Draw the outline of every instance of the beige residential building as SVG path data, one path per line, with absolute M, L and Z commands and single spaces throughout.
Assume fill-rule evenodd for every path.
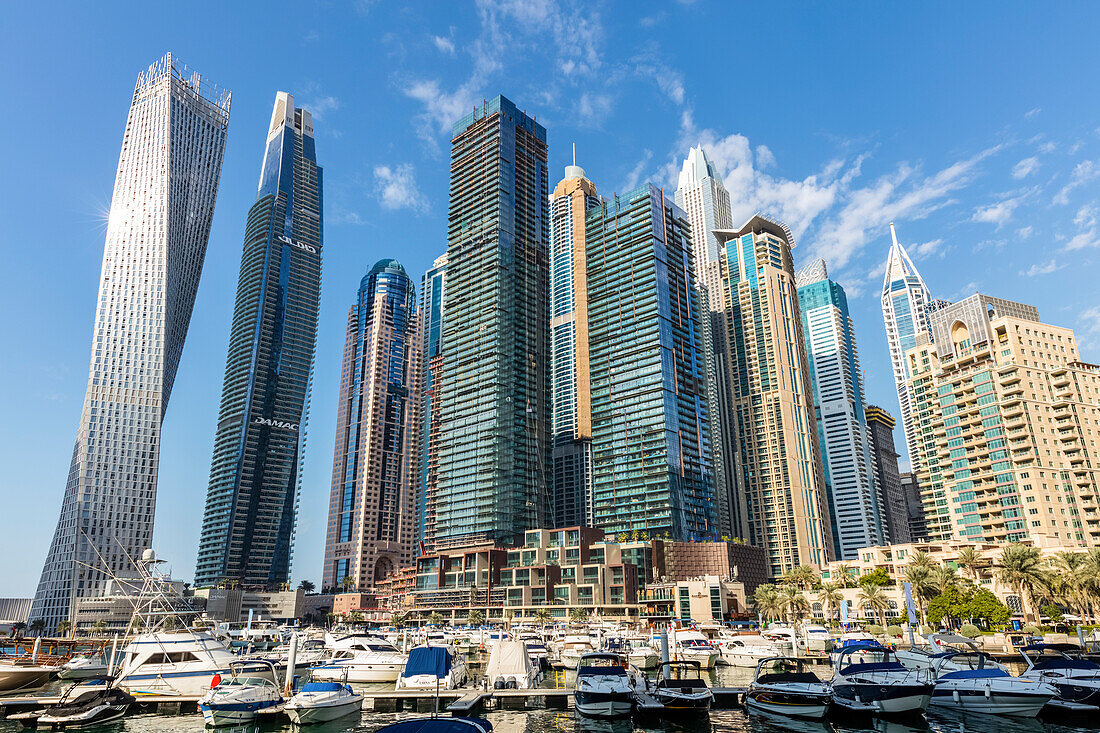
M 1093 546 L 1100 543 L 1100 504 L 1097 497 L 1098 435 L 1100 431 L 1100 368 L 1081 362 L 1071 329 L 1041 323 L 1035 307 L 978 294 L 929 315 L 933 343 L 922 343 L 906 353 L 910 377 L 908 384 L 916 425 L 920 484 L 930 538 L 995 542 L 1032 541 L 1039 545 Z
M 721 249 L 731 387 L 737 434 L 738 479 L 743 483 L 734 494 L 744 503 L 738 510 L 746 519 L 749 543 L 766 549 L 772 575 L 777 576 L 802 564 L 820 566 L 832 559 L 832 540 L 812 393 L 791 252 L 795 240 L 786 226 L 757 214 L 738 229 L 715 231 Z

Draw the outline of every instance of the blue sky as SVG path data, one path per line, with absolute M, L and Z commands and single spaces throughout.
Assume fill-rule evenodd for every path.
M 891 219 L 935 296 L 951 298 L 981 291 L 1035 304 L 1047 322 L 1076 328 L 1085 360 L 1100 361 L 1100 299 L 1096 290 L 1100 177 L 1100 95 L 1097 88 L 1099 6 L 1085 3 L 637 3 L 559 3 L 516 0 L 504 3 L 170 3 L 13 3 L 6 6 L 0 46 L 0 90 L 4 99 L 0 196 L 5 214 L 0 236 L 5 272 L 0 323 L 0 493 L 7 530 L 0 535 L 0 596 L 32 595 L 57 516 L 84 392 L 105 222 L 129 99 L 137 72 L 169 50 L 234 94 L 228 146 L 203 278 L 163 435 L 155 545 L 180 577 L 190 580 L 204 501 L 245 217 L 253 199 L 274 92 L 285 89 L 314 112 L 318 159 L 325 169 L 325 271 L 307 462 L 295 554 L 295 579 L 320 580 L 344 318 L 361 277 L 379 257 L 397 257 L 415 279 L 445 247 L 449 125 L 479 100 L 503 92 L 548 127 L 552 187 L 576 143 L 579 162 L 605 195 L 649 179 L 671 191 L 687 147 L 702 142 L 725 176 L 737 220 L 764 209 L 787 221 L 797 238 L 796 265 L 822 255 L 851 298 L 869 399 L 897 413 L 878 299 Z

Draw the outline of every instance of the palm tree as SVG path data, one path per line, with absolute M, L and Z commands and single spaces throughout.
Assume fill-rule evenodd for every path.
M 761 621 L 778 619 L 782 613 L 783 607 L 779 599 L 779 595 L 775 586 L 771 585 L 760 585 L 755 589 L 753 600 L 753 604 Z
M 1030 622 L 1032 617 L 1030 597 L 1043 589 L 1047 584 L 1038 549 L 1017 543 L 1004 547 L 997 563 L 996 576 L 999 581 L 1014 588 L 1020 600 L 1025 622 Z
M 830 581 L 824 581 L 821 585 L 817 597 L 818 602 L 821 603 L 827 619 L 832 622 L 832 610 L 837 609 L 843 598 L 839 583 Z
M 436 612 L 432 612 L 427 618 L 427 623 L 430 625 L 442 625 L 444 621 L 443 617 L 440 613 Z
M 870 585 L 862 586 L 858 596 L 862 606 L 871 608 L 876 614 L 881 626 L 885 627 L 885 619 L 884 615 L 885 609 L 889 607 L 889 602 L 884 592 L 880 586 Z
M 578 607 L 573 607 L 569 609 L 569 617 L 571 622 L 579 624 L 580 623 L 584 623 L 590 615 L 588 610 Z
M 1048 559 L 1052 570 L 1050 577 L 1052 589 L 1060 600 L 1073 607 L 1079 612 L 1083 619 L 1089 617 L 1090 593 L 1090 580 L 1086 554 L 1067 551 L 1060 551 Z
M 957 569 L 944 566 L 933 568 L 929 574 L 928 579 L 938 592 L 937 595 L 945 593 L 949 588 L 959 588 L 960 580 Z
M 108 626 L 108 622 L 104 619 L 98 619 L 91 627 L 91 631 L 95 634 L 101 634 L 107 630 Z
M 911 566 L 924 568 L 931 571 L 937 564 L 931 557 L 927 551 L 919 550 L 912 555 L 908 564 Z
M 37 635 L 41 635 L 45 629 L 45 621 L 41 618 L 33 620 L 35 621 L 30 622 L 29 629 L 31 632 Z
M 303 579 L 299 584 L 298 588 L 302 590 L 307 594 L 312 593 L 315 589 L 315 584 L 311 581 Z
M 925 601 L 938 595 L 937 589 L 931 578 L 931 572 L 927 567 L 910 565 L 905 568 L 903 576 L 904 581 L 910 583 L 912 597 L 917 607 L 919 623 L 923 623 L 925 616 Z
M 475 626 L 479 626 L 484 622 L 485 618 L 484 613 L 478 609 L 474 609 L 469 612 L 467 619 L 468 625 Z
M 68 634 L 72 628 L 72 624 L 68 620 L 64 620 L 59 622 L 56 628 L 56 633 L 60 636 L 64 636 Z
M 857 586 L 857 581 L 855 575 L 851 566 L 845 563 L 840 563 L 835 566 L 834 574 L 837 576 L 837 580 L 842 588 L 851 588 Z
M 972 547 L 966 547 L 960 550 L 956 558 L 956 564 L 971 574 L 974 583 L 977 584 L 980 580 L 980 569 L 985 566 L 985 562 L 978 552 Z
M 354 583 L 354 579 L 350 576 L 346 576 L 340 580 L 339 584 L 342 591 L 347 592 L 353 587 Z
M 800 589 L 792 585 L 786 585 L 781 588 L 779 592 L 779 600 L 783 609 L 790 615 L 792 622 L 797 623 L 800 619 L 803 611 L 810 611 L 810 605 Z
M 800 589 L 810 590 L 818 583 L 819 579 L 817 572 L 812 566 L 806 565 L 801 565 L 791 570 L 782 577 L 782 582 L 793 586 Z
M 535 619 L 543 626 L 544 626 L 551 622 L 552 618 L 551 612 L 545 608 L 539 608 L 535 614 Z
M 391 615 L 391 624 L 395 627 L 400 628 L 406 626 L 409 618 L 407 613 L 398 612 Z

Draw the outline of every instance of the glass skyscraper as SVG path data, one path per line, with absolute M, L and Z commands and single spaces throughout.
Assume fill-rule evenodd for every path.
M 47 634 L 71 614 L 76 598 L 99 594 L 107 574 L 134 570 L 132 563 L 152 542 L 162 421 L 167 408 L 189 324 L 207 248 L 229 122 L 231 93 L 215 86 L 169 54 L 138 75 L 124 134 L 108 223 L 93 334 L 89 377 L 59 519 L 29 617 L 44 620 Z
M 585 177 L 583 169 L 574 164 L 566 168 L 565 177 L 556 187 L 550 203 L 551 214 L 550 233 L 551 246 L 550 267 L 552 433 L 553 437 L 553 470 L 552 493 L 554 527 L 593 526 L 592 458 L 592 404 L 591 399 L 585 217 L 588 209 L 599 204 L 595 185 Z
M 362 279 L 356 304 L 349 309 L 341 378 L 327 536 L 322 582 L 325 588 L 335 588 L 349 582 L 351 588 L 367 591 L 398 568 L 412 564 L 416 513 L 415 498 L 419 464 L 419 348 L 415 287 L 402 266 L 393 259 L 382 259 Z
M 684 212 L 654 186 L 645 185 L 588 209 L 586 217 L 587 322 L 591 395 L 593 499 L 595 526 L 610 532 L 644 531 L 650 536 L 668 535 L 677 540 L 716 539 L 716 519 L 701 320 L 706 312 L 694 282 L 691 230 Z
M 292 95 L 279 91 L 274 105 L 256 199 L 247 218 L 241 263 L 195 577 L 197 586 L 229 581 L 248 586 L 277 587 L 290 579 L 294 532 L 305 447 L 320 298 L 323 229 L 322 212 L 322 170 L 317 164 L 311 113 L 296 107 Z
M 905 357 L 906 352 L 916 346 L 919 334 L 928 334 L 928 325 L 926 309 L 931 300 L 930 294 L 915 266 L 902 246 L 898 243 L 893 223 L 890 227 L 892 242 L 888 257 L 881 299 L 883 315 L 895 384 L 898 397 L 902 427 L 908 455 L 914 472 L 919 471 L 919 455 L 921 451 L 916 434 L 914 417 L 906 385 L 910 376 Z
M 546 129 L 504 97 L 499 96 L 476 107 L 453 126 L 446 284 L 440 407 L 439 484 L 435 506 L 436 544 L 479 539 L 510 540 L 527 529 L 546 526 L 549 514 L 548 488 L 550 479 L 549 401 L 548 185 Z
M 443 355 L 442 346 L 443 325 L 445 317 L 443 302 L 446 284 L 447 257 L 445 253 L 437 258 L 424 275 L 422 280 L 419 316 L 420 382 L 421 387 L 420 406 L 420 468 L 417 496 L 416 536 L 418 540 L 429 546 L 434 546 L 438 476 L 440 375 Z
M 787 227 L 758 213 L 738 229 L 716 232 L 724 257 L 723 273 L 731 390 L 736 414 L 738 459 L 743 475 L 749 543 L 766 548 L 773 577 L 803 564 L 822 565 L 830 560 L 833 551 L 828 507 L 818 443 L 816 423 L 791 252 L 795 242 Z
M 843 286 L 829 278 L 824 260 L 818 260 L 797 272 L 798 295 L 810 382 L 814 401 L 825 488 L 828 493 L 835 558 L 849 560 L 856 559 L 859 548 L 888 544 L 892 539 L 887 530 L 882 488 L 876 474 L 865 409 L 863 384 L 853 322 Z

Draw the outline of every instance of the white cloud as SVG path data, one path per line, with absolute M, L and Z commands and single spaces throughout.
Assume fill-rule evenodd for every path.
M 417 186 L 412 165 L 406 163 L 395 166 L 381 165 L 374 168 L 374 184 L 377 190 L 377 195 L 383 208 L 390 210 L 410 209 L 417 212 L 427 211 L 429 207 L 426 198 L 422 195 Z
M 1100 306 L 1093 306 L 1079 313 L 1077 319 L 1078 323 L 1077 336 L 1078 347 L 1093 350 L 1100 348 Z
M 576 105 L 577 124 L 599 126 L 612 110 L 613 102 L 611 95 L 585 91 L 581 95 Z
M 1064 205 L 1069 203 L 1069 194 L 1075 189 L 1099 176 L 1100 176 L 1100 166 L 1093 161 L 1089 160 L 1083 160 L 1076 165 L 1071 175 L 1070 181 L 1056 195 L 1053 200 L 1054 204 Z
M 327 215 L 325 223 L 334 225 L 343 224 L 362 225 L 366 224 L 366 220 L 360 217 L 358 213 L 343 208 L 337 205 L 333 205 Z
M 944 239 L 938 238 L 930 241 L 917 244 L 911 247 L 912 255 L 917 259 L 923 259 L 937 254 L 942 258 L 946 252 L 946 248 L 943 247 Z
M 456 50 L 454 42 L 451 38 L 442 36 L 433 36 L 433 42 L 438 50 L 449 55 L 455 55 Z
M 1089 205 L 1084 205 L 1077 212 L 1074 219 L 1074 224 L 1081 228 L 1091 228 L 1095 226 L 1097 221 L 1097 210 L 1095 206 Z
M 1031 225 L 1017 229 L 1017 235 L 1022 239 L 1026 239 L 1030 237 L 1034 230 Z
M 1026 195 L 1006 198 L 997 203 L 975 209 L 974 213 L 970 219 L 975 222 L 995 224 L 998 229 L 1007 223 Z
M 632 170 L 628 174 L 622 185 L 621 189 L 622 193 L 631 190 L 641 183 L 646 168 L 653 156 L 653 152 L 649 149 L 644 149 L 642 157 Z
M 1032 119 L 1041 113 L 1041 108 L 1037 107 L 1030 110 L 1024 115 L 1025 119 Z
M 1081 231 L 1068 241 L 1064 250 L 1071 251 L 1100 246 L 1100 241 L 1097 237 L 1097 208 L 1092 205 L 1085 205 L 1078 210 L 1074 218 L 1074 223 Z
M 1049 262 L 1040 264 L 1040 263 L 1033 264 L 1028 270 L 1019 272 L 1022 275 L 1032 277 L 1039 275 L 1043 275 L 1052 273 L 1065 267 L 1065 264 L 1059 264 L 1052 258 Z
M 1017 179 L 1023 179 L 1038 169 L 1039 165 L 1038 158 L 1033 156 L 1021 160 L 1012 168 L 1012 176 Z
M 1096 247 L 1100 246 L 1100 242 L 1097 238 L 1095 229 L 1090 229 L 1079 233 L 1069 240 L 1064 249 L 1070 251 Z

